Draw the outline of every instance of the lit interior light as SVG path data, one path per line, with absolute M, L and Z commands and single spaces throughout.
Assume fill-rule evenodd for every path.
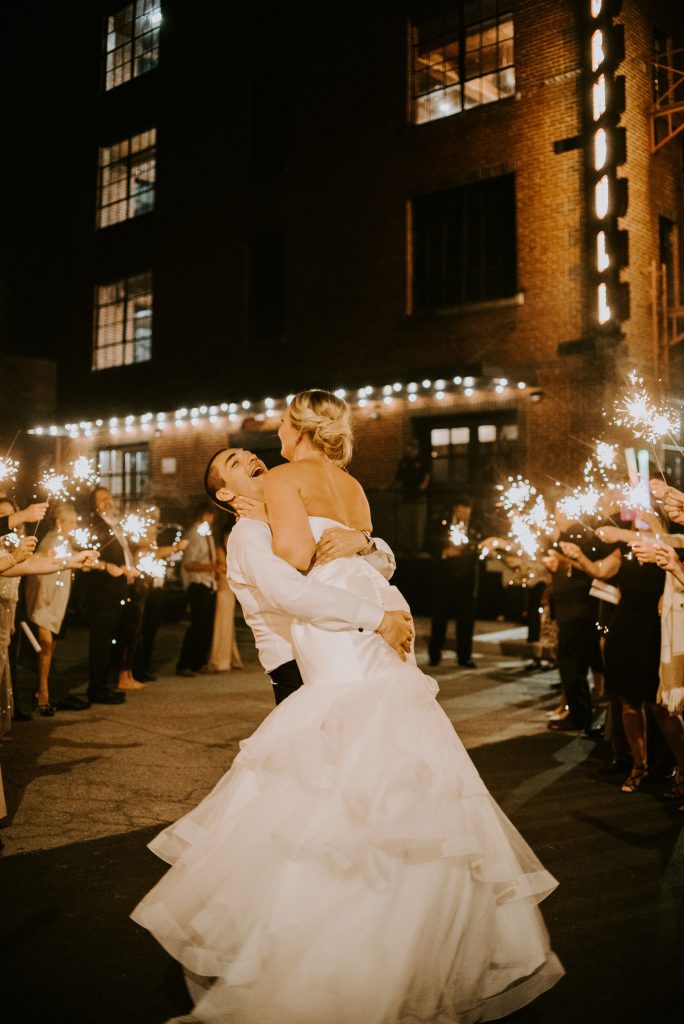
M 334 390 L 334 394 L 339 398 L 344 399 L 346 396 L 346 390 L 342 388 L 341 388 Z
M 393 388 L 394 392 L 401 392 L 402 388 L 402 384 L 397 382 L 393 384 Z
M 42 436 L 43 432 L 44 432 L 43 427 L 38 427 L 35 429 L 35 433 L 40 436 Z
M 374 388 L 369 385 L 365 387 L 366 396 L 367 395 L 368 396 L 372 395 Z
M 461 376 L 455 376 L 453 379 L 453 383 L 456 385 L 461 385 L 462 381 L 463 380 Z
M 382 390 L 384 395 L 387 396 L 387 395 L 391 395 L 393 390 L 391 385 L 385 385 Z
M 595 169 L 600 170 L 605 166 L 607 158 L 607 135 L 605 129 L 601 128 L 596 131 L 594 139 L 595 157 Z
M 424 379 L 422 382 L 422 386 L 425 388 L 429 388 L 430 387 L 432 382 L 428 379 Z
M 434 386 L 436 390 L 443 391 L 446 386 L 446 380 L 441 379 L 434 382 Z
M 357 397 L 362 399 L 365 395 L 365 389 L 364 387 L 357 389 Z
M 228 404 L 224 402 L 225 403 L 221 403 L 220 408 L 221 412 L 226 412 L 230 409 Z
M 218 406 L 214 405 L 209 407 L 209 412 L 210 416 L 216 417 L 219 411 Z
M 125 423 L 128 425 L 132 424 L 136 418 L 132 415 L 128 415 L 125 419 Z
M 264 400 L 265 409 L 273 409 L 275 405 L 275 401 L 272 398 L 268 397 Z
M 607 215 L 609 206 L 609 183 L 608 176 L 604 175 L 596 184 L 595 189 L 595 207 L 597 216 L 602 219 Z
M 415 394 L 418 390 L 419 385 L 415 382 L 412 382 L 407 385 L 407 390 L 409 394 Z
M 199 409 L 195 407 L 191 409 L 190 414 L 192 419 L 195 420 L 198 418 L 199 414 Z
M 114 417 L 110 418 L 109 423 L 110 427 L 119 425 L 118 424 L 118 419 L 117 417 Z
M 166 422 L 167 418 L 166 414 L 162 412 L 157 414 L 157 421 L 158 423 L 162 423 Z
M 526 383 L 522 381 L 519 381 L 517 385 L 518 389 L 523 390 L 526 388 Z
M 604 230 L 597 233 L 597 268 L 599 272 L 605 271 L 610 265 L 610 261 L 606 246 L 606 236 Z
M 605 323 L 611 318 L 612 313 L 607 300 L 607 284 L 603 282 L 598 285 L 598 320 L 601 325 Z
M 251 404 L 249 400 L 243 400 L 242 404 L 242 408 L 246 410 L 248 410 L 251 406 Z
M 593 85 L 593 114 L 594 120 L 598 120 L 602 117 L 606 110 L 606 86 L 605 75 L 601 74 Z
M 452 106 L 450 102 L 445 99 L 441 99 L 438 104 L 439 111 L 444 114 L 449 114 L 452 110 Z
M 603 33 L 599 28 L 593 33 L 591 41 L 592 63 L 592 71 L 596 72 L 605 59 L 605 54 L 603 46 L 604 40 Z
M 474 393 L 474 389 L 471 387 L 466 387 L 464 393 L 467 397 L 471 397 Z
M 103 425 L 103 421 L 102 419 L 98 419 L 95 421 L 95 425 L 98 427 L 102 427 Z
M 149 18 L 150 22 L 153 26 L 157 26 L 161 24 L 162 20 L 162 13 L 160 8 L 154 8 L 149 14 Z
M 464 378 L 463 382 L 467 390 L 468 389 L 473 389 L 475 382 L 475 377 L 469 376 Z
M 206 405 L 203 405 L 199 407 L 199 412 L 203 415 L 207 413 L 208 409 Z
M 187 408 L 182 408 L 178 410 L 177 409 L 176 414 L 175 414 L 177 418 L 183 418 L 187 416 L 188 412 Z
M 414 402 L 418 399 L 415 393 L 409 393 L 408 398 L 409 402 Z
M 596 18 L 600 15 L 602 8 L 603 0 L 591 0 L 591 17 Z

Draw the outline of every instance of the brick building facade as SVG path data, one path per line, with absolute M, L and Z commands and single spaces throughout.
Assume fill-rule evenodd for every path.
M 392 480 L 406 442 L 414 436 L 434 468 L 430 499 L 435 510 L 464 489 L 492 509 L 492 485 L 514 470 L 542 484 L 552 476 L 575 484 L 587 442 L 602 428 L 601 412 L 630 367 L 679 387 L 676 309 L 679 305 L 679 234 L 683 197 L 681 135 L 654 149 L 654 104 L 675 75 L 653 69 L 654 48 L 676 68 L 684 27 L 679 5 L 641 0 L 481 0 L 406 7 L 396 4 L 317 9 L 315 22 L 287 6 L 269 23 L 221 9 L 209 15 L 180 0 L 137 0 L 129 6 L 72 4 L 59 45 L 72 59 L 55 101 L 64 111 L 58 132 L 65 142 L 61 177 L 68 213 L 60 227 L 65 250 L 37 272 L 61 282 L 58 299 L 43 319 L 59 346 L 59 408 L 55 421 L 38 423 L 48 459 L 56 436 L 62 461 L 84 451 L 105 459 L 106 477 L 129 506 L 155 499 L 170 517 L 182 519 L 199 494 L 205 458 L 228 442 L 278 457 L 273 433 L 287 393 L 309 385 L 343 389 L 354 404 L 357 444 L 352 470 L 370 491 L 379 523 L 393 539 Z M 618 226 L 629 233 L 629 257 L 619 279 L 629 285 L 629 310 L 616 304 L 609 322 L 598 322 L 592 103 L 592 40 L 597 16 L 608 40 L 614 24 L 624 26 L 624 59 L 606 56 L 608 79 L 625 76 L 625 109 L 606 114 L 609 135 L 618 123 L 626 129 L 626 158 L 614 171 L 628 182 L 628 206 Z M 30 344 L 18 327 L 13 342 Z

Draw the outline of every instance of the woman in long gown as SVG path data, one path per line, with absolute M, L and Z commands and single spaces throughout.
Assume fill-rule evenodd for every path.
M 465 1024 L 504 1017 L 552 986 L 562 975 L 537 905 L 557 885 L 489 794 L 448 719 L 435 700 L 438 685 L 418 669 L 412 654 L 404 661 L 374 632 L 331 633 L 295 620 L 291 637 L 305 685 L 280 704 L 242 746 L 230 770 L 197 808 L 155 837 L 150 848 L 173 866 L 132 913 L 184 966 L 196 1006 L 185 1020 L 237 1024 Z M 319 535 L 332 524 L 370 531 L 369 505 L 359 484 L 342 469 L 352 455 L 347 405 L 329 393 L 312 391 L 294 397 L 279 432 L 288 464 L 270 471 L 264 483 L 276 554 L 307 570 Z M 311 570 L 320 579 L 382 605 L 389 584 L 362 558 L 344 558 Z

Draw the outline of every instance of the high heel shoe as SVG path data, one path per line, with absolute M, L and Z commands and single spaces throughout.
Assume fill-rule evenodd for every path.
M 49 701 L 46 703 L 39 703 L 39 694 L 34 694 L 33 699 L 33 708 L 43 717 L 54 717 L 56 709 L 54 705 Z
M 625 793 L 632 793 L 637 791 L 646 777 L 648 769 L 645 765 L 634 763 L 630 774 L 621 787 L 621 791 Z

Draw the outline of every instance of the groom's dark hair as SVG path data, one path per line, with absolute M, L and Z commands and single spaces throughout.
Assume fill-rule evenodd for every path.
M 215 460 L 219 455 L 228 450 L 227 448 L 218 449 L 211 457 L 204 472 L 204 489 L 214 505 L 223 510 L 235 514 L 233 507 L 228 503 L 217 498 L 217 491 L 223 487 L 225 483 L 218 469 L 215 465 Z

